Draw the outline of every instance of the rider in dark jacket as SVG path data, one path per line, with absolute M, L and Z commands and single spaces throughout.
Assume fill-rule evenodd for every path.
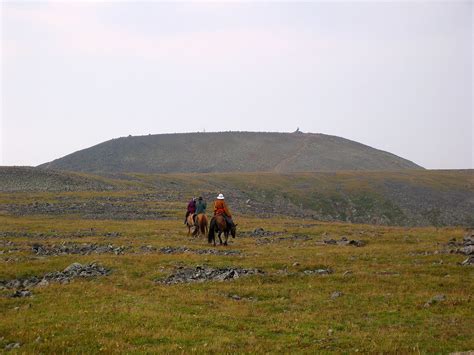
M 196 208 L 194 214 L 194 221 L 196 224 L 196 219 L 197 215 L 204 213 L 205 214 L 207 206 L 206 202 L 203 199 L 201 195 L 198 199 L 198 200 L 196 203 Z

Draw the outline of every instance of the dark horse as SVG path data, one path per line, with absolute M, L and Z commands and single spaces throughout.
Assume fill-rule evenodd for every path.
M 235 238 L 236 232 L 236 224 L 233 226 L 231 228 L 222 215 L 217 215 L 212 218 L 210 224 L 208 236 L 208 243 L 214 243 L 214 247 L 216 244 L 215 234 L 217 231 L 220 245 L 228 245 L 227 242 L 229 234 L 230 233 L 234 239 Z M 221 235 L 224 232 L 225 239 L 224 243 L 222 242 Z

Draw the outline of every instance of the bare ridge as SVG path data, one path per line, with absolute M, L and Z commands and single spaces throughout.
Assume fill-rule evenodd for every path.
M 113 139 L 44 164 L 39 167 L 73 171 L 100 173 L 105 172 L 175 173 L 248 172 L 305 172 L 351 170 L 368 170 L 391 171 L 407 169 L 424 169 L 414 163 L 390 153 L 372 148 L 357 142 L 339 137 L 321 134 L 305 133 L 297 132 L 291 133 L 231 132 L 163 134 L 142 136 L 132 136 Z

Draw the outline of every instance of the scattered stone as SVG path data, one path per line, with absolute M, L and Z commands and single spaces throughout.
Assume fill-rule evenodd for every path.
M 119 237 L 121 234 L 118 232 L 108 232 L 104 234 L 102 234 L 106 237 Z
M 416 252 L 411 252 L 407 254 L 410 256 L 426 256 L 435 255 L 435 251 L 414 251 Z
M 157 248 L 153 246 L 149 245 L 145 245 L 147 246 L 142 246 L 140 247 L 140 251 L 144 253 L 149 253 L 156 252 Z
M 26 289 L 30 287 L 41 286 L 45 286 L 51 282 L 55 282 L 64 284 L 69 282 L 73 279 L 79 277 L 87 278 L 92 277 L 105 276 L 109 274 L 111 271 L 96 263 L 91 263 L 86 265 L 82 265 L 78 263 L 73 263 L 67 267 L 64 271 L 57 271 L 48 273 L 41 277 L 34 276 L 23 279 L 15 279 L 7 281 L 0 280 L 0 289 L 4 288 L 9 289 Z
M 232 295 L 229 297 L 235 300 L 241 300 L 241 297 L 237 295 Z
M 125 251 L 131 248 L 123 246 L 118 247 L 111 245 L 84 244 L 68 243 L 63 243 L 60 245 L 55 245 L 49 246 L 38 244 L 33 244 L 32 250 L 36 255 L 41 256 L 53 256 L 64 255 L 77 254 L 82 255 L 99 254 L 112 253 L 110 254 L 120 255 L 124 254 Z
M 291 265 L 294 267 L 298 266 L 301 264 L 299 262 L 295 262 Z
M 336 291 L 331 294 L 331 299 L 335 299 L 340 297 L 344 294 L 343 293 L 339 291 Z
M 306 275 L 328 275 L 333 273 L 333 270 L 329 268 L 327 269 L 321 269 L 309 270 L 305 270 L 302 272 Z
M 12 343 L 8 344 L 5 346 L 5 350 L 10 350 L 20 348 L 20 343 L 16 342 L 17 343 Z
M 266 231 L 262 228 L 261 227 L 257 228 L 252 232 L 250 234 L 251 237 L 257 237 L 270 236 L 274 236 L 281 233 L 277 232 Z
M 366 242 L 365 242 L 361 240 L 350 240 L 346 238 L 348 237 L 343 236 L 340 240 L 330 239 L 322 241 L 325 243 L 323 244 L 333 245 L 352 246 L 358 247 L 362 247 L 366 245 Z
M 276 243 L 286 241 L 307 241 L 312 239 L 312 238 L 306 235 L 294 235 L 286 237 L 270 238 L 266 238 L 268 237 L 261 238 L 256 241 L 256 244 L 261 245 L 272 243 Z
M 45 287 L 49 285 L 49 282 L 45 279 L 43 279 L 35 286 L 40 287 Z
M 465 266 L 466 265 L 470 265 L 474 264 L 474 230 L 468 230 L 464 237 L 462 242 L 457 242 L 455 238 L 452 238 L 447 244 L 448 250 L 443 252 L 446 252 L 466 255 L 469 257 L 462 262 L 461 261 L 461 265 Z
M 442 294 L 437 294 L 439 295 L 436 295 L 426 303 L 425 303 L 424 307 L 426 308 L 431 306 L 437 303 L 442 302 L 446 300 L 446 296 Z
M 236 279 L 243 276 L 256 275 L 261 275 L 265 273 L 257 269 L 247 269 L 228 267 L 230 268 L 214 268 L 199 266 L 193 268 L 187 268 L 181 267 L 174 273 L 163 279 L 159 279 L 155 280 L 156 283 L 169 285 L 174 284 L 195 282 L 214 281 L 223 281 Z
M 353 274 L 353 272 L 349 270 L 348 270 L 344 272 L 343 275 L 344 276 L 348 276 Z
M 239 255 L 242 253 L 237 250 L 228 250 L 206 249 L 193 249 L 185 247 L 173 247 L 169 246 L 165 247 L 159 249 L 160 252 L 166 254 L 174 254 L 189 253 L 201 255 L 222 255 L 226 256 Z
M 29 297 L 33 294 L 30 293 L 32 292 L 28 290 L 16 290 L 10 297 L 14 298 L 18 298 Z

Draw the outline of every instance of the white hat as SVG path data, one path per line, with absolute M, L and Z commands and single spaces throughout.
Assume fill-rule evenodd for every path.
M 217 197 L 218 200 L 224 200 L 224 197 L 222 193 L 220 193 Z

